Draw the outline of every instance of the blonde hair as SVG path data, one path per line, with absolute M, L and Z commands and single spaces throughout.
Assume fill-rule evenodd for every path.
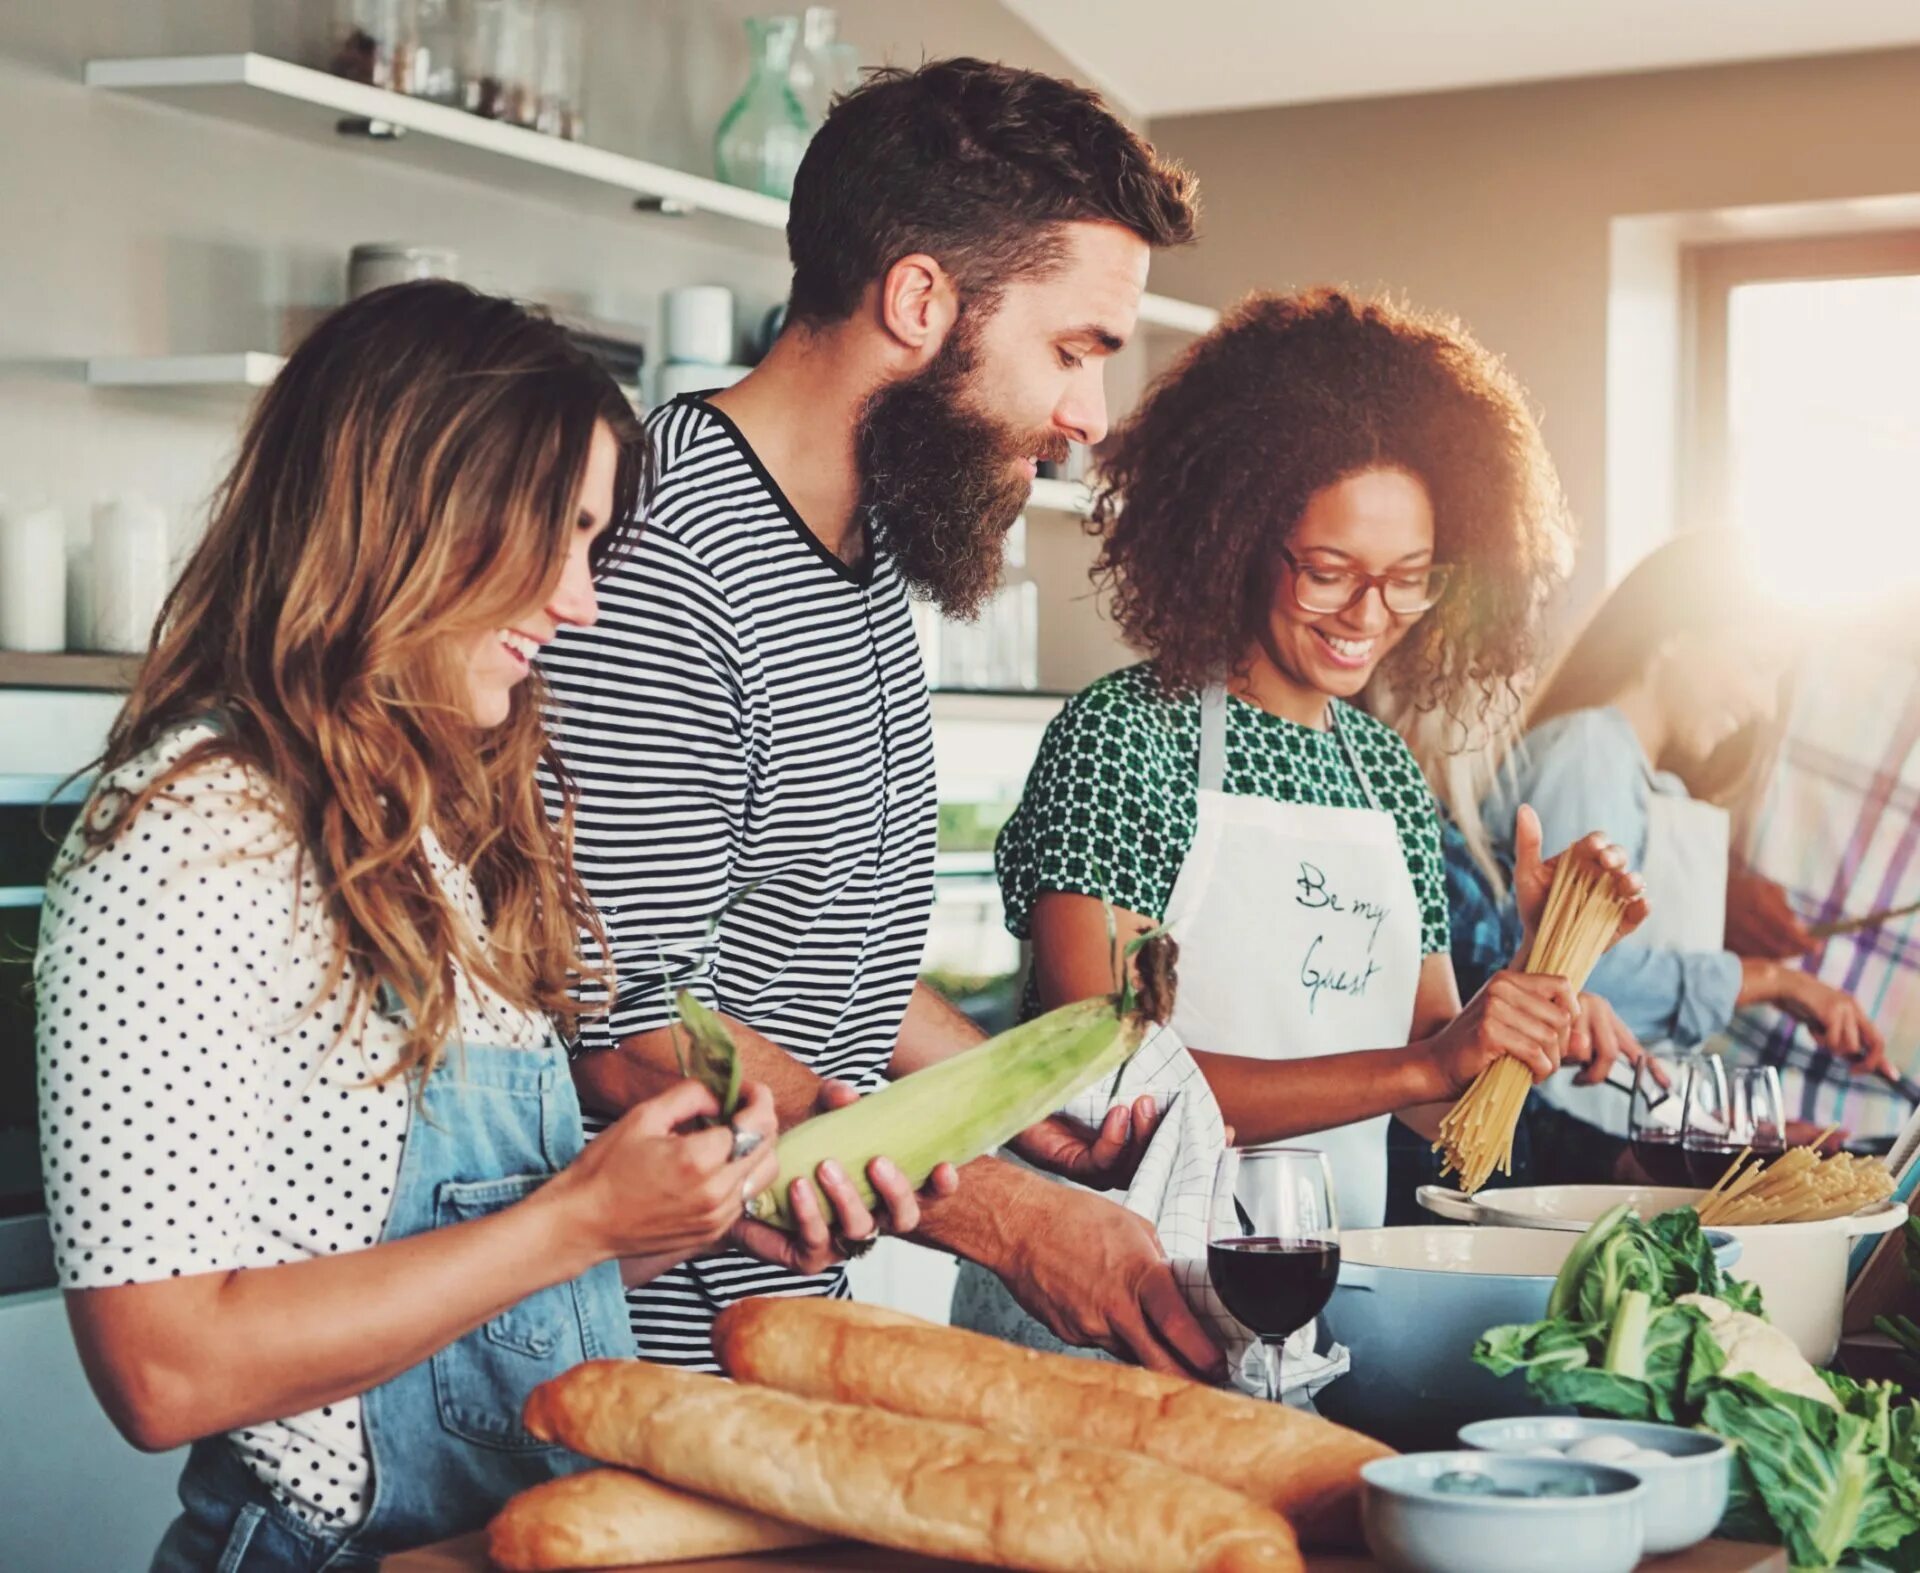
M 1643 558 L 1597 607 L 1543 681 L 1525 718 L 1528 733 L 1558 716 L 1611 704 L 1643 676 L 1663 637 L 1676 632 L 1723 635 L 1781 615 L 1745 571 L 1747 545 L 1730 530 L 1694 530 L 1675 538 Z M 1678 769 L 1691 796 L 1743 813 L 1763 788 L 1780 744 L 1786 710 L 1784 702 L 1770 719 L 1748 723 L 1703 761 L 1653 761 L 1656 766 Z
M 165 603 L 152 649 L 98 763 L 115 771 L 182 724 L 217 715 L 217 734 L 192 746 L 141 790 L 102 802 L 86 816 L 91 846 L 107 845 L 172 784 L 218 760 L 257 780 L 315 868 L 338 940 L 326 993 L 348 979 L 355 1023 L 383 984 L 396 996 L 410 1025 L 395 1074 L 429 1072 L 457 1031 L 460 975 L 573 1028 L 576 984 L 608 981 L 602 960 L 588 961 L 583 933 L 606 955 L 600 928 L 571 862 L 573 792 L 544 728 L 539 677 L 519 685 L 504 723 L 482 730 L 469 718 L 465 666 L 471 636 L 500 625 L 556 582 L 579 526 L 579 497 L 594 432 L 604 424 L 621 445 L 613 527 L 595 547 L 603 561 L 638 514 L 650 464 L 644 434 L 611 379 L 553 323 L 509 302 L 439 280 L 384 289 L 334 312 L 294 353 L 249 420 L 236 461 L 216 494 L 209 527 Z M 485 948 L 436 880 L 424 842 L 429 831 L 471 876 L 488 916 Z M 550 819 L 535 772 L 543 762 L 561 785 L 562 813 Z
M 1511 766 L 1520 735 L 1525 693 L 1518 678 L 1495 683 L 1459 716 L 1440 708 L 1420 708 L 1395 691 L 1390 683 L 1377 674 L 1360 699 L 1362 708 L 1395 728 L 1408 746 L 1438 804 L 1459 831 L 1473 861 L 1498 899 L 1504 899 L 1509 881 L 1484 824 L 1480 806 Z

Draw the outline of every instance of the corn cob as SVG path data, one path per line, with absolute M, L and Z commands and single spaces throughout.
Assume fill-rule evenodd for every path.
M 963 1163 L 991 1151 L 1056 1110 L 1104 1076 L 1119 1071 L 1138 1049 L 1150 1024 L 1166 1020 L 1172 1006 L 1174 941 L 1161 933 L 1142 942 L 1139 957 L 1140 988 L 1137 999 L 1129 986 L 1120 995 L 1077 1001 L 1008 1030 L 976 1048 L 906 1077 L 857 1102 L 811 1119 L 780 1136 L 778 1179 L 747 1206 L 750 1216 L 792 1231 L 790 1184 L 797 1179 L 812 1187 L 825 1215 L 831 1211 L 812 1177 L 821 1161 L 837 1159 L 869 1207 L 878 1201 L 866 1171 L 875 1157 L 890 1157 L 917 1189 L 941 1162 Z

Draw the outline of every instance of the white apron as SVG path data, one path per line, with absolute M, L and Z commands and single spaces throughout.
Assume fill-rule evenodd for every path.
M 1649 771 L 1648 834 L 1642 872 L 1650 909 L 1648 918 L 1620 947 L 1643 946 L 1683 952 L 1715 951 L 1724 948 L 1726 895 L 1731 824 L 1727 810 L 1666 787 Z M 1624 1141 L 1629 1136 L 1630 1083 L 1624 1080 L 1590 1087 L 1576 1086 L 1571 1071 L 1557 1074 L 1538 1089 L 1547 1103 Z M 1667 1046 L 1647 1044 L 1650 1050 Z
M 1181 946 L 1173 1027 L 1185 1043 L 1201 1050 L 1261 1059 L 1295 1059 L 1402 1045 L 1409 1041 L 1421 964 L 1421 913 L 1394 819 L 1379 804 L 1345 737 L 1335 733 L 1370 803 L 1366 810 L 1292 804 L 1224 793 L 1227 694 L 1217 685 L 1203 694 L 1196 833 L 1168 903 L 1167 924 Z M 1385 1217 L 1387 1115 L 1288 1142 L 1327 1153 L 1334 1174 L 1343 1228 L 1377 1227 Z

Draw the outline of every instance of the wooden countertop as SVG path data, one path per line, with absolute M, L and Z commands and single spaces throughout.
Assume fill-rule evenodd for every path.
M 844 1545 L 742 1558 L 709 1559 L 694 1563 L 659 1564 L 647 1569 L 607 1570 L 603 1573 L 979 1573 L 976 1565 L 921 1557 L 869 1545 Z M 1780 1549 L 1712 1540 L 1681 1554 L 1644 1561 L 1642 1573 L 1786 1573 L 1787 1563 Z M 381 1573 L 492 1573 L 481 1535 L 473 1535 L 385 1560 Z M 1369 1557 L 1329 1554 L 1308 1557 L 1308 1573 L 1379 1573 L 1379 1565 Z

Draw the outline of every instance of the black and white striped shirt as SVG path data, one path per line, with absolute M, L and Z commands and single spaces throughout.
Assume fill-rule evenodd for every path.
M 731 421 L 695 397 L 668 404 L 648 420 L 659 460 L 659 482 L 641 540 L 599 585 L 600 617 L 594 628 L 566 630 L 543 657 L 562 751 L 580 786 L 576 863 L 608 929 L 619 983 L 611 1014 L 588 1022 L 582 1048 L 602 1048 L 669 1021 L 681 986 L 763 1033 L 819 1073 L 871 1090 L 882 1082 L 920 964 L 932 902 L 936 800 L 930 703 L 905 591 L 884 557 L 850 568 L 807 529 Z M 628 1295 L 641 1355 L 665 1363 L 714 1370 L 709 1328 L 718 1309 L 749 1294 L 845 1293 L 841 1271 L 807 1278 L 728 1252 L 688 1263 Z

